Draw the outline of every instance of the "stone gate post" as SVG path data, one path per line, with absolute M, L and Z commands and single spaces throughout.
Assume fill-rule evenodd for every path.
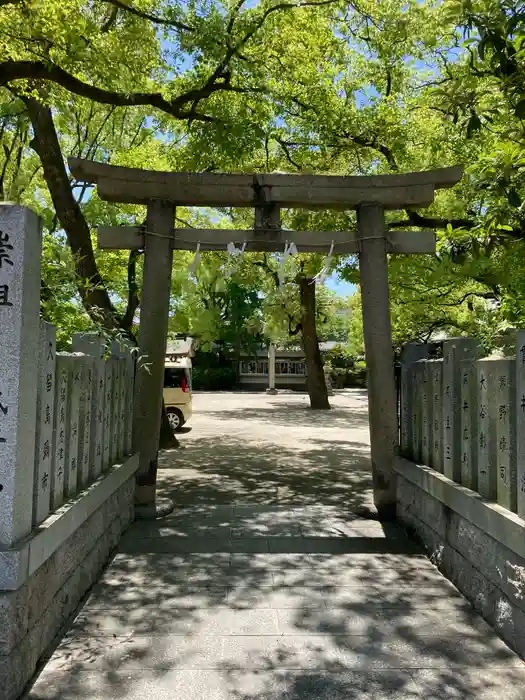
M 34 212 L 22 206 L 1 204 L 0 209 L 0 549 L 7 547 L 31 532 L 32 524 L 35 452 L 36 410 L 38 370 L 37 355 L 40 329 L 39 312 L 41 274 L 41 228 L 39 219 Z
M 359 258 L 365 350 L 367 369 L 372 468 L 374 487 L 374 501 L 380 516 L 386 519 L 395 519 L 396 501 L 396 480 L 393 468 L 393 460 L 399 449 L 397 402 L 394 369 L 394 357 L 389 302 L 388 270 L 384 215 L 383 207 L 377 205 L 367 204 L 357 207 L 358 238 L 360 246 Z

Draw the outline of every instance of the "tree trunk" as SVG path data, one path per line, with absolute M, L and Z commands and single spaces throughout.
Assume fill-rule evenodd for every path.
M 45 180 L 50 192 L 55 211 L 59 221 L 66 234 L 72 252 L 78 283 L 78 290 L 85 308 L 93 320 L 108 329 L 117 329 L 122 327 L 121 321 L 105 287 L 97 266 L 92 245 L 89 226 L 80 207 L 73 194 L 70 181 L 65 166 L 51 110 L 48 106 L 31 97 L 23 97 L 31 119 L 34 135 L 31 145 L 38 155 L 42 164 Z
M 301 321 L 303 345 L 306 360 L 307 380 L 307 388 L 309 395 L 311 408 L 325 410 L 330 408 L 328 395 L 316 328 L 316 308 L 315 285 L 310 278 L 301 277 L 299 281 L 301 310 Z
M 180 444 L 173 430 L 170 425 L 163 399 L 162 408 L 162 414 L 161 427 L 159 441 L 159 449 L 169 449 L 178 448 Z
M 81 209 L 73 194 L 70 181 L 65 166 L 51 110 L 48 106 L 31 97 L 23 97 L 32 123 L 34 138 L 31 145 L 39 156 L 58 220 L 67 237 L 73 256 L 75 271 L 79 281 L 78 288 L 84 307 L 94 322 L 110 330 L 122 330 L 129 338 L 135 342 L 131 329 L 135 312 L 139 305 L 138 291 L 136 287 L 136 269 L 137 251 L 132 251 L 128 265 L 129 296 L 127 310 L 121 318 L 112 303 L 97 266 L 92 245 L 89 226 Z M 179 443 L 169 424 L 164 404 L 163 408 L 159 449 L 178 447 Z

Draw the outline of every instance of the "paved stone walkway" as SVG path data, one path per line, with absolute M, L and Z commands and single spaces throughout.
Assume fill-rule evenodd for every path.
M 182 436 L 183 449 L 164 455 L 160 478 L 161 490 L 176 500 L 176 512 L 162 521 L 136 523 L 125 536 L 118 553 L 29 694 L 32 700 L 107 700 L 388 700 L 409 699 L 434 700 L 523 700 L 525 696 L 525 666 L 494 633 L 397 527 L 383 528 L 373 516 L 365 397 L 360 391 L 334 396 L 332 412 L 317 414 L 306 410 L 306 397 L 284 394 L 276 396 L 217 394 L 196 396 L 193 430 Z

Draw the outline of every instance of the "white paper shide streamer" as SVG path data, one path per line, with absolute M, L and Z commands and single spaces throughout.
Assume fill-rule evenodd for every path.
M 299 254 L 295 243 L 293 242 L 286 242 L 284 251 L 281 257 L 279 267 L 279 286 L 281 290 L 285 283 L 285 268 L 288 257 L 293 256 Z
M 333 256 L 334 245 L 334 241 L 332 241 L 327 258 L 325 264 L 321 270 L 314 278 L 315 283 L 320 284 L 318 285 L 323 285 L 327 277 L 330 272 Z
M 188 268 L 188 272 L 190 276 L 195 276 L 196 272 L 197 269 L 200 262 L 200 242 L 198 242 L 196 248 L 194 259 Z
M 238 249 L 233 241 L 227 244 L 227 251 L 231 259 L 221 267 L 221 271 L 225 277 L 230 277 L 238 266 L 239 263 L 245 251 L 246 247 L 246 241 L 244 241 L 242 245 Z

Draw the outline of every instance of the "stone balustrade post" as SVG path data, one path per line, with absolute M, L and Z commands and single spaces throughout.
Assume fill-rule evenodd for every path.
M 32 211 L 22 206 L 1 204 L 0 211 L 0 548 L 8 547 L 31 532 L 32 525 L 34 482 L 38 362 L 40 323 L 39 319 L 41 270 L 41 228 L 39 219 Z

